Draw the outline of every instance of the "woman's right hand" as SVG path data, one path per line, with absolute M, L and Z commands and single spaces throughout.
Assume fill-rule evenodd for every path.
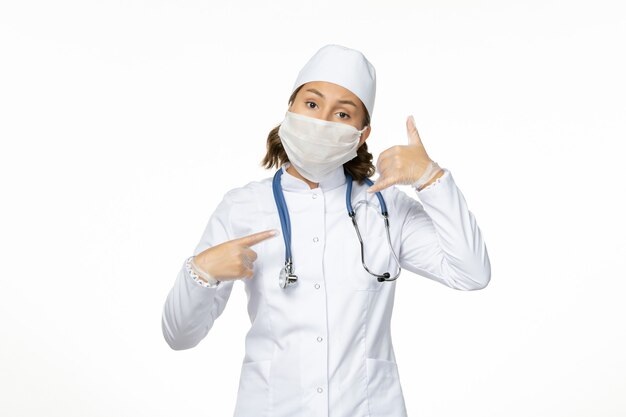
M 210 274 L 216 279 L 220 281 L 231 280 L 242 278 L 251 278 L 254 274 L 253 269 L 253 263 L 257 258 L 257 254 L 250 247 L 264 240 L 275 236 L 279 233 L 274 229 L 272 229 L 231 240 L 209 248 L 195 255 L 193 261 L 197 267 Z

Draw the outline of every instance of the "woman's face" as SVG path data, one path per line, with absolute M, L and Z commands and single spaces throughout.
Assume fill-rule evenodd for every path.
M 363 129 L 362 122 L 365 115 L 362 103 L 358 97 L 349 90 L 339 85 L 333 83 L 322 81 L 309 82 L 304 84 L 289 107 L 289 111 L 300 114 L 324 120 L 349 124 L 359 130 Z M 368 127 L 361 136 L 359 146 L 366 140 L 372 128 Z

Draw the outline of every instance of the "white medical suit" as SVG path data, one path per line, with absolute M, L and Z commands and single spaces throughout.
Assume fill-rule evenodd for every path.
M 394 186 L 382 190 L 389 214 L 391 240 L 403 270 L 398 281 L 381 282 L 365 271 L 361 263 L 359 240 L 346 208 L 346 180 L 342 166 L 322 178 L 315 189 L 286 171 L 289 162 L 283 164 L 281 182 L 291 222 L 293 262 L 298 281 L 294 287 L 279 288 L 279 273 L 285 262 L 285 247 L 270 177 L 228 191 L 211 216 L 194 255 L 223 242 L 269 229 L 277 229 L 279 234 L 251 247 L 258 255 L 253 267 L 254 277 L 244 280 L 251 326 L 247 332 L 234 417 L 403 417 L 407 415 L 391 338 L 390 328 L 396 285 L 403 280 L 418 279 L 410 271 L 458 290 L 479 290 L 489 284 L 491 269 L 487 250 L 476 221 L 449 170 L 445 167 L 443 176 L 421 191 L 412 188 L 419 201 Z M 170 347 L 177 350 L 193 348 L 205 337 L 225 308 L 235 280 L 224 280 L 215 288 L 205 288 L 196 283 L 182 266 L 165 303 L 162 316 L 163 335 Z M 357 218 L 365 248 L 365 262 L 372 272 L 395 274 L 396 264 L 388 248 L 387 238 L 376 195 L 367 193 L 368 184 L 353 182 L 352 205 L 364 198 L 374 204 L 373 208 L 359 207 Z

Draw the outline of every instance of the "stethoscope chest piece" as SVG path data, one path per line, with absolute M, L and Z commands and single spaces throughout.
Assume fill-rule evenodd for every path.
M 297 275 L 293 274 L 293 265 L 291 262 L 287 262 L 280 272 L 279 277 L 279 284 L 280 288 L 285 288 L 296 285 L 297 281 Z

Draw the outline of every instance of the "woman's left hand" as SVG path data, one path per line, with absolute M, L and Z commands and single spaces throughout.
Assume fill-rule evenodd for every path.
M 408 145 L 396 145 L 387 149 L 380 154 L 376 164 L 376 168 L 379 173 L 379 177 L 373 186 L 367 189 L 368 192 L 376 192 L 395 184 L 403 184 L 407 185 L 412 184 L 420 178 L 431 163 L 431 159 L 428 155 L 423 145 L 415 124 L 413 116 L 408 116 L 406 123 L 408 141 Z

